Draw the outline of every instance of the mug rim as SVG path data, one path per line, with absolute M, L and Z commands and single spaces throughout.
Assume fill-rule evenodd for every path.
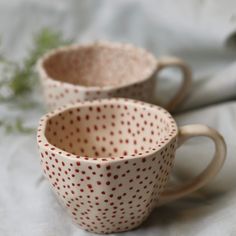
M 123 43 L 107 41 L 97 41 L 81 44 L 72 44 L 67 46 L 63 46 L 55 49 L 53 49 L 46 53 L 37 61 L 36 65 L 36 69 L 41 78 L 52 84 L 56 87 L 62 86 L 69 89 L 74 89 L 76 88 L 85 91 L 108 91 L 120 89 L 145 82 L 152 78 L 156 72 L 159 64 L 158 59 L 154 55 L 143 48 L 137 47 L 131 44 L 127 43 Z M 69 52 L 74 51 L 79 49 L 95 47 L 100 46 L 113 49 L 122 49 L 136 51 L 140 55 L 142 55 L 149 59 L 152 63 L 149 70 L 146 75 L 141 79 L 134 81 L 129 81 L 125 84 L 121 85 L 97 86 L 86 86 L 78 84 L 74 84 L 64 81 L 60 81 L 53 77 L 49 75 L 45 67 L 44 63 L 59 53 Z
M 132 99 L 124 98 L 106 98 L 104 99 L 99 99 L 90 101 L 78 102 L 65 105 L 58 108 L 50 112 L 45 115 L 40 119 L 37 131 L 37 141 L 38 147 L 46 150 L 50 149 L 50 152 L 54 155 L 58 155 L 62 157 L 70 160 L 91 162 L 100 164 L 108 162 L 118 162 L 133 159 L 140 158 L 144 158 L 158 152 L 164 148 L 170 142 L 177 137 L 178 131 L 178 127 L 175 120 L 168 111 L 163 108 L 159 106 L 140 101 Z M 129 155 L 122 157 L 92 157 L 82 156 L 70 153 L 59 148 L 50 143 L 47 139 L 46 134 L 45 136 L 46 130 L 46 126 L 49 119 L 58 115 L 63 112 L 67 111 L 71 109 L 76 109 L 81 107 L 85 107 L 91 105 L 104 105 L 107 104 L 121 104 L 129 106 L 130 105 L 136 105 L 144 107 L 151 110 L 154 109 L 158 110 L 161 114 L 165 116 L 165 119 L 168 119 L 170 123 L 170 129 L 171 129 L 168 133 L 168 138 L 165 136 L 161 144 L 157 145 L 156 146 L 155 150 L 147 151 L 145 153 L 137 154 L 133 156 Z

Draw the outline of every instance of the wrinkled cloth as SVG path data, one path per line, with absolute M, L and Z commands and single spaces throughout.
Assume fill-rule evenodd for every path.
M 142 226 L 135 230 L 121 234 L 129 236 L 136 235 L 162 235 L 166 236 L 189 235 L 197 236 L 220 235 L 231 236 L 236 235 L 236 176 L 235 172 L 236 162 L 235 154 L 236 146 L 236 103 L 234 99 L 236 95 L 236 4 L 234 0 L 222 1 L 216 1 L 182 0 L 178 1 L 162 0 L 157 1 L 125 0 L 112 1 L 106 0 L 95 1 L 89 0 L 48 1 L 22 0 L 0 0 L 0 21 L 1 51 L 10 58 L 20 62 L 27 54 L 32 42 L 32 36 L 45 26 L 60 31 L 68 38 L 74 38 L 77 43 L 98 40 L 109 40 L 127 42 L 146 48 L 159 58 L 166 55 L 170 55 L 181 58 L 187 62 L 193 70 L 193 86 L 185 102 L 178 108 L 178 112 L 175 117 L 179 126 L 194 123 L 203 123 L 219 130 L 225 138 L 228 149 L 226 162 L 222 170 L 213 181 L 199 191 L 187 197 L 156 209 Z M 14 134 L 7 135 L 0 129 L 0 151 L 1 155 L 0 176 L 0 236 L 23 236 L 32 235 L 36 236 L 91 235 L 73 224 L 63 208 L 59 204 L 48 183 L 43 177 L 40 166 L 35 134 L 30 135 Z M 205 138 L 195 138 L 184 144 L 177 152 L 173 175 L 176 183 L 180 184 L 198 174 L 209 162 L 213 153 L 213 144 Z M 164 70 L 158 79 L 157 98 L 165 103 L 175 92 L 180 82 L 180 76 L 178 70 Z M 36 126 L 39 119 L 43 114 L 42 110 L 35 109 L 29 112 L 19 111 L 25 122 L 31 126 Z M 1 104 L 0 109 L 0 117 L 11 117 L 11 111 Z

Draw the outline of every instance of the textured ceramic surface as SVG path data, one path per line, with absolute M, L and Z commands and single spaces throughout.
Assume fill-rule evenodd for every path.
M 38 133 L 38 140 L 41 156 L 41 161 L 45 175 L 49 180 L 54 190 L 75 221 L 83 228 L 91 232 L 106 233 L 128 230 L 138 226 L 149 215 L 165 185 L 168 180 L 170 171 L 172 167 L 176 143 L 177 128 L 175 122 L 167 112 L 160 108 L 138 102 L 126 102 L 122 100 L 106 100 L 101 102 L 97 101 L 71 106 L 67 109 L 54 112 L 46 116 L 41 120 Z
M 99 42 L 86 45 L 66 47 L 52 51 L 40 59 L 37 67 L 42 83 L 46 102 L 51 109 L 70 103 L 103 98 L 116 97 L 122 97 L 138 99 L 144 101 L 153 102 L 155 83 L 155 77 L 158 72 L 165 67 L 174 66 L 179 67 L 183 74 L 183 82 L 181 87 L 176 95 L 166 107 L 172 109 L 183 100 L 190 87 L 191 77 L 190 71 L 186 64 L 178 59 L 168 58 L 170 59 L 161 59 L 157 60 L 154 56 L 143 49 L 134 47 L 133 45 L 105 42 Z
M 118 99 L 114 98 L 69 105 L 48 114 L 42 118 L 39 125 L 37 138 L 41 157 L 42 168 L 54 191 L 75 222 L 82 228 L 89 231 L 99 233 L 109 233 L 129 230 L 141 224 L 159 202 L 162 193 L 169 178 L 178 142 L 195 133 L 187 128 L 182 130 L 182 136 L 178 136 L 178 130 L 175 122 L 169 113 L 160 107 L 128 99 Z M 219 171 L 224 159 L 224 148 L 219 155 L 218 166 L 214 166 L 214 171 L 210 170 L 203 174 L 207 175 L 188 186 L 164 194 L 164 200 L 168 201 L 185 195 L 202 186 L 211 172 L 211 178 Z M 201 127 L 198 127 L 198 135 L 202 135 Z

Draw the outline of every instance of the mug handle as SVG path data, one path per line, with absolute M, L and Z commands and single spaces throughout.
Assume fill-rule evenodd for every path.
M 226 145 L 224 140 L 222 136 L 215 130 L 207 126 L 198 124 L 188 125 L 184 126 L 179 129 L 178 142 L 178 148 L 188 139 L 192 137 L 200 136 L 204 136 L 210 138 L 214 142 L 215 150 L 214 157 L 203 172 L 196 177 L 192 180 L 182 185 L 178 186 L 173 189 L 167 189 L 161 194 L 160 199 L 157 204 L 157 206 L 183 197 L 197 190 L 205 185 L 219 172 L 222 167 L 225 160 L 226 154 Z
M 173 57 L 164 57 L 158 60 L 157 70 L 156 75 L 162 70 L 167 67 L 175 67 L 179 68 L 181 72 L 183 77 L 181 85 L 179 89 L 172 99 L 165 105 L 165 107 L 168 111 L 172 111 L 175 110 L 176 106 L 180 104 L 186 96 L 188 93 L 191 87 L 192 83 L 192 75 L 190 67 L 183 61 L 180 59 Z

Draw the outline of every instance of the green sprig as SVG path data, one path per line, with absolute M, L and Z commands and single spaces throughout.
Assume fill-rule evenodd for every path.
M 37 102 L 33 100 L 33 94 L 37 86 L 38 80 L 34 68 L 37 61 L 44 53 L 52 49 L 72 42 L 63 38 L 61 33 L 55 32 L 48 28 L 44 28 L 38 33 L 33 37 L 33 46 L 28 55 L 24 60 L 22 64 L 12 61 L 6 58 L 0 53 L 0 65 L 1 69 L 0 80 L 0 104 L 15 105 L 22 109 L 29 109 L 36 106 Z M 4 120 L 0 121 L 0 126 L 4 127 L 10 132 L 16 131 L 21 132 L 26 131 L 24 127 L 23 123 L 17 116 L 14 124 L 9 124 L 3 121 Z
M 1 120 L 0 121 L 0 127 L 3 127 L 5 129 L 6 133 L 11 133 L 15 132 L 24 133 L 26 134 L 31 133 L 36 130 L 34 128 L 26 127 L 23 122 L 22 119 L 18 118 L 15 118 L 17 119 L 13 122 L 9 122 Z

